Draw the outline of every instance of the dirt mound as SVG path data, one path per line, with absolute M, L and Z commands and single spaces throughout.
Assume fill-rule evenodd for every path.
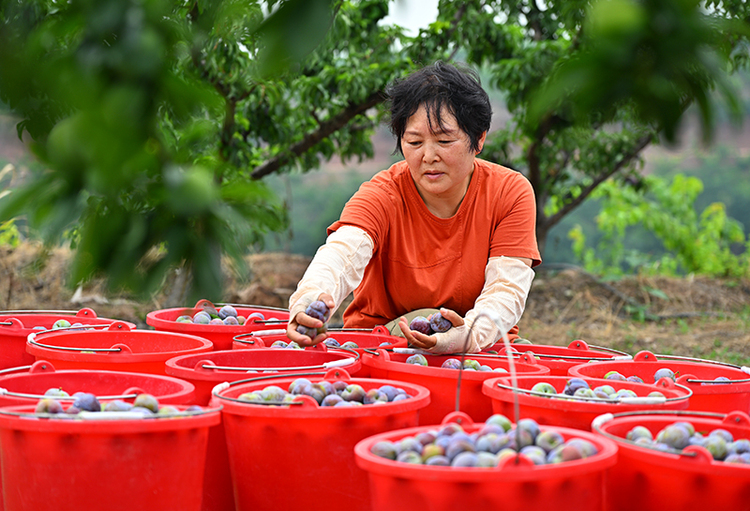
M 614 282 L 604 282 L 578 268 L 544 265 L 538 269 L 529 297 L 525 313 L 519 324 L 521 335 L 538 344 L 568 345 L 572 340 L 582 339 L 592 345 L 605 346 L 631 353 L 645 349 L 658 353 L 706 358 L 741 363 L 750 357 L 750 285 L 700 277 L 678 278 L 654 277 L 630 277 Z M 146 329 L 145 317 L 149 311 L 191 304 L 169 303 L 167 295 L 157 295 L 147 302 L 137 301 L 126 295 L 113 296 L 106 293 L 100 281 L 77 288 L 69 286 L 64 278 L 70 257 L 69 251 L 62 248 L 46 251 L 39 244 L 25 243 L 14 249 L 2 249 L 0 261 L 0 299 L 5 310 L 75 310 L 90 306 L 99 316 L 128 320 Z M 222 302 L 260 305 L 287 308 L 289 298 L 309 263 L 309 257 L 279 253 L 248 255 L 249 276 L 240 280 L 228 270 L 225 296 Z M 340 312 L 332 321 L 340 321 Z

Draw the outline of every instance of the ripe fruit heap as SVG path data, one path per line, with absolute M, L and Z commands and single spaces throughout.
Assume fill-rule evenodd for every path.
M 541 431 L 537 423 L 532 419 L 520 419 L 515 428 L 508 418 L 501 414 L 493 414 L 476 433 L 468 434 L 458 423 L 448 423 L 437 428 L 423 431 L 414 436 L 407 436 L 396 442 L 386 440 L 377 442 L 372 446 L 371 451 L 375 455 L 400 462 L 433 466 L 490 468 L 497 466 L 500 460 L 508 456 L 523 456 L 528 458 L 536 465 L 554 464 L 594 456 L 598 451 L 595 445 L 587 440 L 573 437 L 565 440 L 560 433 L 552 429 Z
M 468 358 L 464 359 L 463 364 L 456 358 L 448 358 L 442 363 L 441 368 L 459 370 L 457 369 L 463 368 L 463 370 L 485 372 L 494 372 L 507 373 L 508 371 L 501 367 L 493 368 L 474 359 Z M 423 354 L 415 354 L 408 357 L 405 361 L 406 363 L 415 365 L 428 366 L 428 360 Z
M 232 326 L 244 324 L 252 319 L 265 320 L 265 316 L 259 312 L 252 312 L 246 317 L 239 315 L 235 307 L 231 305 L 224 305 L 218 310 L 210 304 L 204 304 L 201 310 L 197 311 L 192 315 L 180 315 L 175 321 L 179 323 L 188 323 L 206 325 L 228 325 Z
M 633 442 L 637 445 L 662 451 L 680 451 L 690 445 L 697 445 L 706 448 L 715 460 L 722 461 L 727 463 L 750 464 L 750 440 L 745 438 L 735 440 L 732 433 L 722 428 L 717 428 L 707 432 L 698 432 L 689 421 L 676 421 L 664 427 L 654 435 L 650 429 L 642 425 L 635 426 L 626 434 L 626 439 Z
M 45 396 L 37 402 L 34 413 L 59 415 L 63 417 L 74 417 L 82 412 L 139 412 L 144 415 L 175 415 L 186 414 L 203 410 L 198 406 L 191 406 L 182 411 L 172 405 L 160 405 L 156 397 L 150 394 L 138 394 L 132 403 L 119 399 L 102 402 L 93 394 L 84 392 L 76 392 L 71 396 L 61 388 L 52 388 L 45 391 Z M 73 398 L 72 402 L 65 408 L 61 398 Z
M 306 395 L 312 397 L 320 406 L 327 407 L 374 405 L 403 400 L 411 397 L 404 389 L 390 385 L 384 385 L 366 390 L 360 385 L 339 380 L 335 381 L 322 381 L 314 383 L 305 378 L 297 378 L 289 386 L 287 391 L 276 385 L 270 385 L 262 389 L 248 392 L 238 396 L 238 400 L 259 404 L 284 404 L 293 402 L 296 395 Z
M 584 398 L 594 401 L 606 401 L 610 402 L 619 401 L 625 398 L 639 397 L 635 391 L 623 388 L 616 390 L 610 385 L 601 385 L 597 386 L 592 389 L 586 380 L 579 378 L 571 378 L 566 383 L 565 387 L 562 392 L 558 393 L 556 389 L 551 383 L 543 381 L 537 382 L 530 390 L 533 392 L 544 394 L 544 397 L 548 397 L 564 399 L 577 398 Z M 665 397 L 664 394 L 658 391 L 653 391 L 648 394 L 648 397 Z

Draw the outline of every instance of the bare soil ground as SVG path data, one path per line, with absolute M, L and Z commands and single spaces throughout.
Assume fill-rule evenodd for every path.
M 565 346 L 575 339 L 582 339 L 591 345 L 609 347 L 633 354 L 642 350 L 665 354 L 712 359 L 738 364 L 750 364 L 750 282 L 734 282 L 704 278 L 629 277 L 615 282 L 603 282 L 577 268 L 559 268 L 541 265 L 531 290 L 524 315 L 519 325 L 522 335 L 534 343 Z M 46 253 L 37 244 L 25 243 L 18 247 L 0 251 L 0 306 L 5 310 L 75 310 L 90 306 L 99 316 L 131 321 L 143 328 L 149 328 L 144 320 L 149 311 L 193 304 L 169 303 L 166 294 L 154 296 L 149 301 L 137 301 L 125 295 L 114 296 L 105 292 L 101 282 L 94 282 L 77 289 L 70 287 L 64 278 L 70 255 L 63 247 Z M 289 297 L 310 261 L 308 257 L 278 253 L 266 253 L 248 256 L 251 278 L 241 281 L 228 276 L 225 295 L 220 302 L 286 307 Z

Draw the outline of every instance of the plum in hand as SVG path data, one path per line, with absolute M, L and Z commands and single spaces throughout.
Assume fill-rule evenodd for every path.
M 445 332 L 452 327 L 452 323 L 443 317 L 441 313 L 438 312 L 430 316 L 429 323 L 433 333 L 440 333 Z
M 432 329 L 428 320 L 423 316 L 417 316 L 411 320 L 409 326 L 410 330 L 420 332 L 426 335 L 432 335 Z
M 323 322 L 322 326 L 318 328 L 313 328 L 300 325 L 297 326 L 296 331 L 301 334 L 309 337 L 313 339 L 319 334 L 327 331 L 327 327 L 326 323 L 330 315 L 330 310 L 324 302 L 320 300 L 317 300 L 308 305 L 305 310 L 305 314 Z

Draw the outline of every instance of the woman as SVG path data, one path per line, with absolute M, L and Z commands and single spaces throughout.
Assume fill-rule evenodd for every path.
M 318 251 L 290 299 L 290 319 L 286 336 L 304 346 L 324 341 L 324 332 L 312 339 L 297 332 L 298 325 L 314 328 L 322 327 L 323 322 L 303 312 L 312 301 L 322 300 L 332 311 L 354 290 L 354 299 L 343 315 L 345 328 L 367 328 L 395 322 L 410 345 L 437 353 L 475 352 L 497 341 L 505 333 L 517 338 L 517 328 L 534 274 L 532 267 L 541 263 L 535 232 L 536 211 L 533 191 L 527 179 L 520 173 L 477 158 L 483 147 L 492 116 L 490 101 L 475 73 L 438 61 L 391 85 L 387 91 L 391 109 L 390 127 L 396 138 L 396 148 L 405 158 L 363 184 L 345 206 L 339 220 L 329 227 L 327 241 Z M 445 332 L 428 335 L 410 329 L 406 314 L 426 308 L 438 310 L 454 326 Z

